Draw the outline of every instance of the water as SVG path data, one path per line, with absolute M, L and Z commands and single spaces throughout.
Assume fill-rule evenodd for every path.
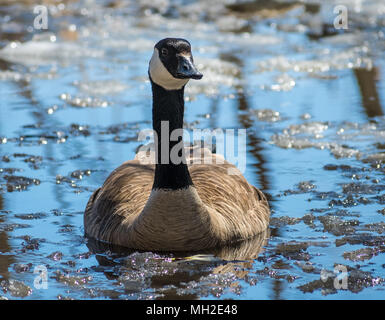
M 0 297 L 10 299 L 160 299 L 175 298 L 212 299 L 383 299 L 385 275 L 385 179 L 384 56 L 385 8 L 382 1 L 361 1 L 362 5 L 339 1 L 349 9 L 349 29 L 345 32 L 332 28 L 334 1 L 307 1 L 300 3 L 254 5 L 246 10 L 241 6 L 227 6 L 221 1 L 164 1 L 90 1 L 66 2 L 50 6 L 49 30 L 44 31 L 33 29 L 34 9 L 24 2 L 1 6 L 0 64 Z M 135 155 L 138 131 L 151 127 L 151 94 L 146 72 L 154 43 L 167 36 L 185 37 L 192 43 L 195 61 L 205 77 L 200 81 L 191 81 L 186 90 L 186 128 L 247 128 L 247 158 L 246 179 L 268 195 L 272 212 L 269 232 L 239 246 L 211 252 L 177 254 L 141 252 L 106 246 L 83 238 L 83 212 L 88 198 L 114 168 Z M 40 270 L 47 270 L 47 289 L 42 288 L 35 282 Z M 342 284 L 341 272 L 346 272 L 347 287 L 336 287 L 335 282 Z

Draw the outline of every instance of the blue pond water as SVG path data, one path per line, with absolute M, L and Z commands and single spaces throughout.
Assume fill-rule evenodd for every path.
M 49 7 L 49 30 L 33 29 L 33 7 L 21 2 L 0 7 L 0 284 L 0 297 L 11 299 L 162 299 L 166 298 L 221 299 L 384 299 L 385 290 L 385 187 L 384 48 L 385 7 L 382 1 L 367 1 L 359 8 L 345 2 L 349 13 L 349 30 L 333 30 L 333 0 L 300 4 L 290 0 L 284 5 L 257 5 L 247 8 L 227 6 L 221 1 L 153 1 L 85 1 L 65 2 Z M 154 43 L 167 36 L 185 37 L 192 43 L 194 58 L 204 77 L 201 81 L 190 81 L 186 90 L 186 129 L 247 129 L 246 179 L 268 195 L 272 211 L 269 233 L 237 247 L 211 252 L 187 254 L 140 252 L 108 247 L 83 238 L 83 210 L 92 192 L 102 184 L 110 172 L 123 162 L 134 157 L 136 148 L 142 143 L 137 138 L 139 131 L 151 127 L 151 90 L 146 74 Z M 36 281 L 39 269 L 46 271 L 47 288 L 40 288 Z

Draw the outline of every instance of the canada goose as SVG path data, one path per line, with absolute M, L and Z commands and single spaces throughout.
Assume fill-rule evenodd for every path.
M 220 156 L 212 153 L 205 148 L 201 152 L 213 159 L 213 164 L 187 164 L 187 160 L 191 160 L 188 150 L 182 151 L 182 162 L 177 164 L 170 161 L 172 148 L 182 141 L 171 141 L 170 136 L 162 137 L 161 123 L 165 121 L 169 124 L 169 132 L 183 128 L 184 100 L 184 87 L 190 79 L 201 79 L 202 75 L 194 66 L 190 43 L 184 39 L 166 38 L 156 44 L 149 65 L 149 77 L 152 85 L 153 101 L 152 117 L 155 140 L 155 149 L 162 150 L 167 145 L 165 162 L 163 152 L 156 152 L 156 165 L 142 163 L 139 152 L 134 159 L 124 163 L 110 174 L 101 188 L 97 189 L 90 198 L 85 211 L 84 224 L 85 234 L 96 239 L 135 249 L 162 251 L 186 251 L 199 250 L 216 247 L 253 237 L 267 228 L 269 221 L 270 210 L 266 199 L 262 192 L 250 185 L 235 166 L 223 160 L 221 165 L 217 163 Z M 228 174 L 228 169 L 232 169 L 232 174 Z

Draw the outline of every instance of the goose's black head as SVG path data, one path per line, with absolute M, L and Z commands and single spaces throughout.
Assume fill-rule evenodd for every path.
M 190 43 L 186 40 L 178 38 L 166 38 L 157 43 L 154 48 L 154 52 L 149 65 L 149 73 L 152 81 L 161 86 L 167 90 L 177 90 L 184 86 L 188 81 L 190 79 L 201 79 L 203 75 L 198 71 L 194 64 Z

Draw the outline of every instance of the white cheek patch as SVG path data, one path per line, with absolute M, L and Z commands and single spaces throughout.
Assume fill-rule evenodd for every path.
M 157 48 L 155 48 L 149 65 L 149 72 L 152 80 L 157 84 L 167 90 L 177 90 L 183 87 L 187 83 L 189 79 L 179 79 L 172 76 L 169 72 L 164 66 L 159 57 L 159 53 Z

